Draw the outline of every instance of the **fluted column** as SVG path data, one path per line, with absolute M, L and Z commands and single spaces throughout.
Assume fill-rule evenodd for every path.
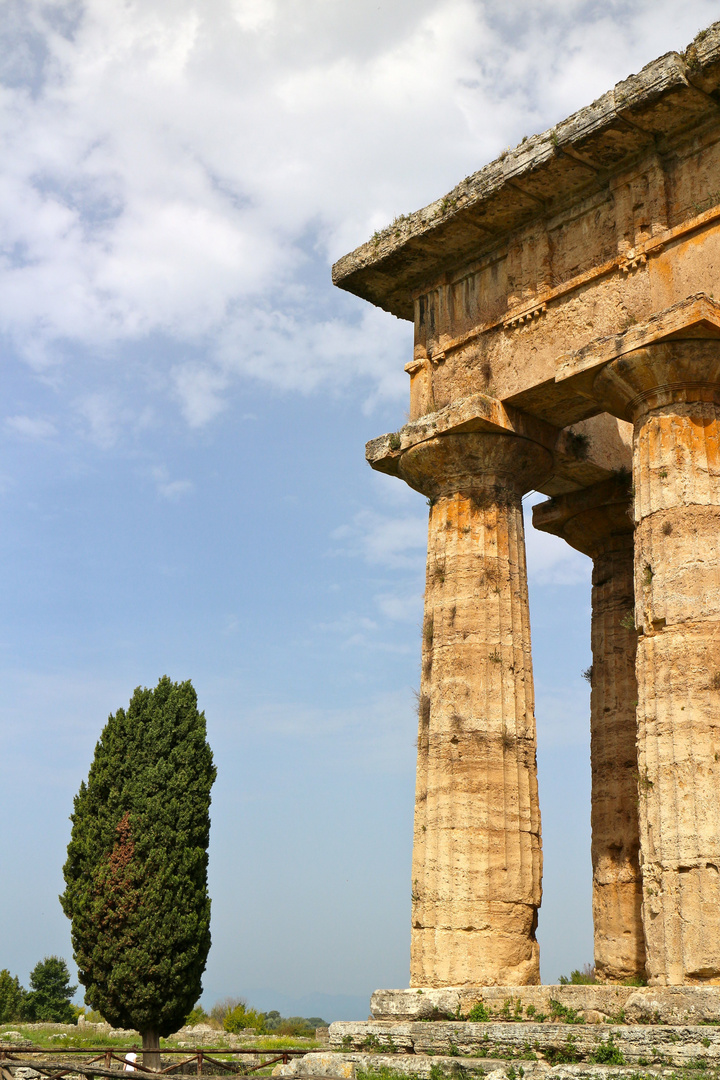
M 538 984 L 539 956 L 535 933 L 541 894 L 541 850 L 536 768 L 536 743 L 525 554 L 521 496 L 551 470 L 550 453 L 526 439 L 494 433 L 470 433 L 439 436 L 406 451 L 400 462 L 400 476 L 431 499 L 424 620 L 412 888 L 411 986 Z
M 635 660 L 637 638 L 633 626 L 634 595 L 632 502 L 629 477 L 613 479 L 533 507 L 534 526 L 564 538 L 570 545 L 593 559 L 591 641 L 592 651 L 591 706 L 590 717 L 592 785 L 591 815 L 592 839 L 594 953 L 596 975 L 602 982 L 618 982 L 645 975 L 645 947 L 641 914 L 642 890 L 639 860 L 639 830 L 637 800 L 636 708 L 637 696 Z
M 594 383 L 597 395 L 614 413 L 634 421 L 635 549 L 635 618 L 639 633 L 637 652 L 639 805 L 644 924 L 649 982 L 660 986 L 720 982 L 720 341 L 688 338 L 655 344 L 616 360 L 602 370 Z

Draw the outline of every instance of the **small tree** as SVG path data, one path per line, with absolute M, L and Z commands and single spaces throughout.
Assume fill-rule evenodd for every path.
M 8 969 L 1 969 L 0 974 L 0 1021 L 15 1021 L 22 1018 L 25 992 L 17 977 L 11 976 Z
M 56 956 L 49 956 L 40 961 L 31 972 L 30 981 L 31 990 L 25 996 L 22 1008 L 23 1017 L 29 1020 L 62 1023 L 76 1023 L 76 1015 L 70 1002 L 77 989 L 77 985 L 70 986 L 70 974 L 65 960 Z
M 246 1029 L 252 1029 L 261 1034 L 264 1030 L 264 1015 L 248 1007 L 244 1001 L 240 1001 L 236 1006 L 225 1015 L 223 1022 L 223 1028 L 227 1031 L 235 1034 Z
M 159 1038 L 178 1030 L 202 992 L 201 979 L 210 945 L 210 901 L 207 890 L 210 790 L 216 774 L 207 740 L 204 714 L 198 711 L 196 694 L 190 681 L 178 684 L 163 676 L 154 690 L 136 688 L 128 708 L 110 716 L 97 745 L 87 782 L 82 784 L 74 804 L 73 825 L 64 872 L 66 888 L 60 902 L 72 923 L 73 948 L 87 1002 L 115 1026 L 136 1028 L 142 1034 L 145 1065 L 159 1065 Z

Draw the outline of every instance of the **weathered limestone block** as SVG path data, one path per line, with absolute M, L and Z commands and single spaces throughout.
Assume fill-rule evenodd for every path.
M 468 1015 L 476 1004 L 482 1004 L 493 1017 L 501 1015 L 509 1002 L 510 1013 L 521 1005 L 521 1015 L 528 1015 L 528 1008 L 550 1016 L 553 1000 L 583 1015 L 589 1011 L 596 1012 L 608 1020 L 625 1010 L 629 997 L 636 991 L 632 987 L 594 984 L 584 985 L 546 985 L 525 986 L 478 986 L 388 990 L 377 990 L 371 997 L 371 1012 L 374 1019 L 400 1021 L 450 1019 Z M 702 1019 L 720 1016 L 720 995 L 716 995 L 713 1011 Z M 685 1022 L 696 1014 L 683 1012 L 681 1018 Z
M 404 452 L 399 462 L 399 475 L 431 499 L 423 638 L 412 892 L 411 985 L 520 984 L 539 982 L 539 958 L 535 932 L 541 893 L 541 850 L 536 768 L 536 744 L 524 538 L 521 498 L 551 468 L 552 458 L 546 449 L 518 436 L 478 432 L 434 437 Z
M 645 946 L 642 922 L 642 890 L 639 860 L 639 841 L 636 733 L 637 684 L 635 671 L 636 637 L 631 619 L 634 606 L 632 504 L 629 475 L 536 505 L 532 510 L 535 528 L 556 534 L 593 559 L 591 644 L 592 648 L 591 690 L 592 846 L 595 973 L 601 981 L 621 981 L 645 975 Z
M 296 1058 L 285 1064 L 276 1066 L 271 1075 L 276 1076 L 293 1077 L 297 1076 L 330 1077 L 340 1080 L 350 1080 L 356 1076 L 356 1066 L 367 1068 L 371 1064 L 370 1055 L 357 1054 L 353 1055 L 343 1055 L 341 1059 L 333 1052 L 311 1052 L 301 1058 Z
M 315 1060 L 321 1055 L 309 1054 L 287 1065 L 275 1066 L 273 1076 L 313 1078 L 318 1076 L 352 1080 L 359 1074 L 394 1075 L 405 1080 L 408 1076 L 428 1080 L 434 1080 L 438 1075 L 454 1080 L 459 1076 L 485 1077 L 489 1080 L 508 1080 L 518 1076 L 520 1067 L 526 1080 L 615 1080 L 626 1077 L 630 1080 L 638 1080 L 638 1065 L 611 1066 L 586 1062 L 549 1066 L 545 1060 L 531 1061 L 524 1057 L 507 1060 L 489 1057 L 464 1057 L 460 1062 L 456 1055 L 387 1054 L 360 1052 L 335 1052 L 327 1063 Z M 657 1075 L 657 1070 L 643 1072 L 643 1076 Z
M 530 1016 L 530 1010 L 550 1016 L 553 1010 L 552 1001 L 573 1010 L 588 1022 L 609 1022 L 624 1014 L 627 1023 L 646 1023 L 672 1025 L 717 1024 L 720 1020 L 720 987 L 710 985 L 674 987 L 633 987 L 605 984 L 563 985 L 488 987 L 456 987 L 395 990 L 378 990 L 371 997 L 371 1013 L 375 1020 L 402 1021 L 448 1019 L 468 1015 L 475 1005 L 482 1003 L 492 1017 L 502 1016 L 508 1010 L 513 1017 L 517 1008 L 524 1017 Z
M 406 1080 L 408 1076 L 431 1080 L 440 1073 L 444 1076 L 456 1078 L 458 1073 L 458 1062 L 456 1056 L 431 1055 L 425 1056 L 396 1053 L 336 1052 L 328 1054 L 310 1053 L 301 1058 L 296 1058 L 286 1065 L 275 1066 L 272 1076 L 308 1078 L 327 1077 L 333 1080 L 353 1080 L 358 1073 L 394 1074 Z M 498 1069 L 498 1062 L 485 1058 L 474 1058 L 463 1062 L 462 1075 L 482 1077 Z
M 358 1050 L 371 1046 L 379 1051 L 393 1050 L 419 1055 L 437 1053 L 471 1055 L 480 1051 L 489 1057 L 522 1056 L 530 1051 L 552 1060 L 555 1053 L 570 1050 L 575 1060 L 588 1060 L 612 1038 L 612 1042 L 628 1064 L 668 1064 L 681 1067 L 700 1060 L 704 1067 L 720 1065 L 720 1031 L 714 1026 L 673 1026 L 654 1024 L 611 1024 L 507 1022 L 476 1023 L 460 1021 L 425 1023 L 367 1022 L 335 1022 L 330 1027 L 330 1046 L 339 1049 Z
M 640 636 L 637 651 L 639 800 L 647 969 L 651 984 L 720 983 L 720 340 L 692 338 L 649 345 L 609 363 L 595 379 L 594 392 L 613 413 L 634 421 L 635 547 L 635 617 Z

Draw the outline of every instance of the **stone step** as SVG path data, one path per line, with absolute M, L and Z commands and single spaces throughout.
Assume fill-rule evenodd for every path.
M 462 1058 L 446 1055 L 426 1055 L 312 1052 L 285 1065 L 279 1065 L 273 1071 L 273 1076 L 311 1080 L 384 1080 L 390 1075 L 400 1078 L 416 1078 L 422 1080 L 460 1080 L 464 1077 L 492 1080 L 624 1080 L 669 1080 L 679 1074 L 671 1067 L 648 1067 L 639 1072 L 636 1066 L 605 1065 L 588 1063 L 550 1065 L 544 1061 L 510 1061 L 488 1058 Z
M 694 1024 L 711 1021 L 720 1022 L 720 986 L 710 985 L 674 987 L 636 987 L 602 984 L 586 985 L 544 985 L 532 986 L 421 988 L 394 990 L 377 990 L 371 997 L 371 1013 L 375 1020 L 398 1020 L 447 1019 L 467 1017 L 474 1005 L 482 1004 L 493 1017 L 508 1018 L 519 1010 L 520 1019 L 531 1019 L 531 1011 L 551 1016 L 554 1002 L 578 1012 L 589 1022 L 615 1019 L 635 1023 Z
M 445 1021 L 398 1023 L 384 1021 L 346 1022 L 334 1022 L 329 1029 L 330 1049 L 384 1053 L 446 1055 L 458 1058 L 506 1058 L 520 1062 L 544 1059 L 550 1064 L 579 1062 L 614 1063 L 645 1067 L 652 1065 L 704 1068 L 720 1066 L 720 1027 L 709 1025 L 626 1025 L 507 1022 L 475 1023 L 464 1021 Z

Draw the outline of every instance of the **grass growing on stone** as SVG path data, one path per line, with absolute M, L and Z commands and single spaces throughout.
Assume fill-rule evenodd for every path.
M 588 1057 L 589 1062 L 597 1064 L 626 1065 L 625 1057 L 614 1042 L 612 1033 L 606 1042 L 600 1044 Z
M 710 1070 L 694 1061 L 688 1067 L 672 1070 L 662 1069 L 662 1080 L 720 1080 L 720 1070 Z M 424 1080 L 423 1074 L 415 1072 L 401 1072 L 384 1065 L 377 1068 L 357 1069 L 356 1080 Z M 603 1075 L 603 1080 L 658 1080 L 659 1071 L 625 1070 L 621 1073 L 608 1070 Z M 429 1080 L 453 1080 L 465 1074 L 463 1068 L 455 1062 L 444 1070 L 440 1064 L 432 1064 L 430 1071 Z M 515 1066 L 511 1064 L 504 1069 L 507 1080 L 522 1080 L 525 1074 L 521 1065 Z M 610 1062 L 595 1062 L 600 1065 L 621 1065 L 617 1060 Z M 557 1060 L 555 1064 L 566 1064 L 571 1062 Z

